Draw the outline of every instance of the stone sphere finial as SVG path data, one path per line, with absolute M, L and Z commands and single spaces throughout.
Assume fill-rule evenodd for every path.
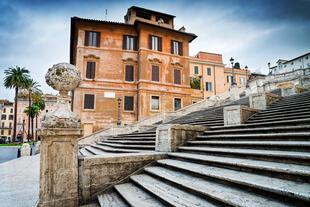
M 46 83 L 54 89 L 60 92 L 60 95 L 66 95 L 68 91 L 70 91 L 79 86 L 82 80 L 80 71 L 73 65 L 72 64 L 64 63 L 60 63 L 53 65 L 53 67 L 48 69 L 48 71 L 45 76 L 46 82 Z
M 43 118 L 41 126 L 43 128 L 81 128 L 81 122 L 79 116 L 75 114 L 71 111 L 69 102 L 70 98 L 68 96 L 68 92 L 74 89 L 80 85 L 82 79 L 80 71 L 73 65 L 66 63 L 59 63 L 52 66 L 54 67 L 48 69 L 45 77 L 46 83 L 54 89 L 59 91 L 60 96 L 57 97 L 57 103 L 56 108 L 53 112 L 48 112 Z

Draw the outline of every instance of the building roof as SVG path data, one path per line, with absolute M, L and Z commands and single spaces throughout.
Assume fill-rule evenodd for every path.
M 173 18 L 176 16 L 172 15 L 169 14 L 156 11 L 147 9 L 145 8 L 135 6 L 131 6 L 133 7 L 128 8 L 128 11 L 132 9 L 139 10 L 141 10 L 145 12 L 148 12 L 161 15 L 166 16 L 173 17 Z
M 200 51 L 200 53 L 199 51 L 195 57 L 200 59 L 207 60 L 207 61 L 216 63 L 223 64 L 222 55 L 220 54 L 212 53 L 208 52 L 204 52 Z

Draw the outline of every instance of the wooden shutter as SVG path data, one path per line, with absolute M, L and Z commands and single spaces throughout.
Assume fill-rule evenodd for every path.
M 183 56 L 183 49 L 182 42 L 179 42 L 179 55 Z
M 87 62 L 86 74 L 86 78 L 91 78 L 91 62 Z
M 96 62 L 92 62 L 91 67 L 91 78 L 94 79 L 95 79 L 95 72 L 96 66 Z
M 84 46 L 89 46 L 89 31 L 85 31 L 85 35 Z
M 174 42 L 175 41 L 171 40 L 171 54 L 174 54 Z
M 92 94 L 85 94 L 84 99 L 84 109 L 94 109 L 94 95 Z
M 133 111 L 134 109 L 134 97 L 132 96 L 125 96 L 124 106 L 124 110 L 129 111 Z
M 162 51 L 162 38 L 160 37 L 158 37 L 158 51 Z
M 123 49 L 126 50 L 127 48 L 127 35 L 123 35 Z
M 95 32 L 97 33 L 96 44 L 97 47 L 100 47 L 101 33 L 99 32 Z
M 157 66 L 152 66 L 152 81 L 156 81 L 159 82 L 159 67 Z
M 181 84 L 181 76 L 180 72 L 182 71 L 175 69 L 174 72 L 174 84 Z
M 149 49 L 153 50 L 152 49 L 152 35 L 149 35 Z
M 134 37 L 134 50 L 137 51 L 138 49 L 138 37 Z
M 134 67 L 131 65 L 126 65 L 125 72 L 125 80 L 128 81 L 134 81 Z

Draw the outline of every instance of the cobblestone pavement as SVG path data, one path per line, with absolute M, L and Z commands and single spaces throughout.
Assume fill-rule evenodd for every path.
M 0 164 L 0 207 L 35 207 L 39 197 L 39 174 L 40 158 L 40 154 L 33 156 L 29 156 L 16 159 L 6 162 Z
M 0 164 L 7 161 L 14 159 L 18 158 L 17 157 L 17 153 L 18 149 L 19 148 L 21 147 L 16 147 L 10 146 L 12 147 L 0 147 Z

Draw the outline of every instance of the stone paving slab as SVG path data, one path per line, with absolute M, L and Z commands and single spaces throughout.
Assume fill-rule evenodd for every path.
M 0 207 L 35 207 L 39 198 L 39 178 L 40 158 L 40 154 L 33 156 L 29 156 L 16 159 L 6 162 L 0 164 Z

